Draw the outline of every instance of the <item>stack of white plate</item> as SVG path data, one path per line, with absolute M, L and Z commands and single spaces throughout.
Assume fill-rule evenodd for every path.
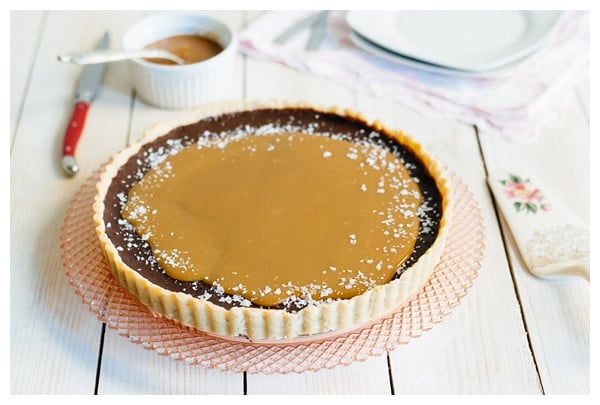
M 446 74 L 470 76 L 483 76 L 498 75 L 509 72 L 526 60 L 547 43 L 561 16 L 561 11 L 513 11 L 349 11 L 345 17 L 351 29 L 350 38 L 356 46 L 374 55 L 399 64 L 423 70 Z

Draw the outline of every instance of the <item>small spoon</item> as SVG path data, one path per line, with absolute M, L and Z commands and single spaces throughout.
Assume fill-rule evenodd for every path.
M 165 59 L 173 62 L 179 65 L 185 64 L 185 61 L 181 58 L 167 51 L 159 49 L 143 49 L 134 51 L 118 50 L 90 51 L 81 51 L 69 52 L 58 55 L 58 60 L 61 62 L 83 65 L 118 61 L 122 60 L 141 58 L 152 58 Z

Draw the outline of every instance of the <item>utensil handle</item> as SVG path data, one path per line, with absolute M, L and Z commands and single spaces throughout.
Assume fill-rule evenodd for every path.
M 320 44 L 323 40 L 325 36 L 327 29 L 327 24 L 328 12 L 326 11 L 322 14 L 321 14 L 319 19 L 316 23 L 311 32 L 308 40 L 305 46 L 305 50 L 317 50 Z
M 104 50 L 82 51 L 69 52 L 58 55 L 58 61 L 65 63 L 70 63 L 84 65 L 113 62 L 129 59 L 144 58 L 157 58 L 170 60 L 181 65 L 185 64 L 185 60 L 165 50 L 159 49 L 148 49 L 144 48 L 139 50 Z
M 77 145 L 82 133 L 89 108 L 89 103 L 83 101 L 79 101 L 75 103 L 73 112 L 67 126 L 63 142 L 62 154 L 63 160 L 62 160 L 64 172 L 71 177 L 75 175 L 79 168 L 74 158 Z
M 312 25 L 322 19 L 325 14 L 325 17 L 328 11 L 324 10 L 312 14 L 305 18 L 300 20 L 278 35 L 274 40 L 274 42 L 281 45 L 287 41 L 297 33 L 303 29 L 308 27 Z

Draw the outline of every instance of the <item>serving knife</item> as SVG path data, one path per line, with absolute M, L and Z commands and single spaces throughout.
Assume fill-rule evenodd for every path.
M 73 177 L 79 171 L 79 167 L 75 158 L 75 153 L 78 142 L 82 134 L 88 110 L 92 102 L 102 85 L 106 67 L 106 63 L 90 65 L 85 67 L 79 80 L 75 98 L 74 108 L 66 129 L 63 141 L 62 156 L 62 166 L 64 171 L 69 177 Z M 103 36 L 97 44 L 94 50 L 101 50 L 108 49 L 110 40 L 108 32 L 105 32 Z

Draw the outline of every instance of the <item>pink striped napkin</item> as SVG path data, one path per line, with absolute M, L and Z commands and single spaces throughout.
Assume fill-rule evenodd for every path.
M 327 35 L 318 51 L 306 51 L 304 46 L 309 34 L 308 29 L 301 32 L 283 45 L 272 43 L 275 37 L 295 22 L 307 16 L 311 12 L 277 11 L 263 14 L 240 34 L 240 50 L 248 56 L 279 62 L 302 72 L 326 78 L 365 93 L 405 104 L 423 113 L 456 118 L 466 123 L 476 125 L 480 131 L 501 135 L 515 141 L 529 142 L 535 139 L 543 127 L 561 125 L 563 112 L 571 98 L 565 97 L 563 91 L 574 84 L 589 78 L 589 13 L 584 11 L 566 11 L 546 45 L 508 74 L 470 77 L 430 72 L 403 65 L 371 55 L 354 45 L 350 39 L 351 30 L 345 20 L 345 13 L 340 11 L 328 13 Z

